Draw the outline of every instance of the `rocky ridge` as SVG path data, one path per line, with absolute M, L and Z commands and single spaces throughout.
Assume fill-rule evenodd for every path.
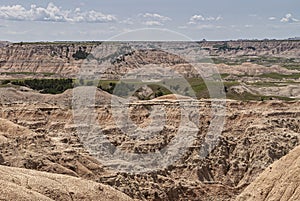
M 42 95 L 35 92 L 21 92 L 15 89 L 1 88 L 1 108 L 0 112 L 1 122 L 0 132 L 1 164 L 11 166 L 70 175 L 87 179 L 110 185 L 133 198 L 144 200 L 200 200 L 198 199 L 209 200 L 213 199 L 232 200 L 262 172 L 271 164 L 282 157 L 299 144 L 299 123 L 300 107 L 299 102 L 283 102 L 279 101 L 251 102 L 227 101 L 226 123 L 217 145 L 207 157 L 202 160 L 199 156 L 199 149 L 212 120 L 209 100 L 196 101 L 200 104 L 199 116 L 201 120 L 197 126 L 199 130 L 194 144 L 189 147 L 187 153 L 178 161 L 162 170 L 147 173 L 135 174 L 116 172 L 103 164 L 88 152 L 77 134 L 77 126 L 73 120 L 70 96 L 71 90 L 59 95 Z M 150 140 L 135 140 L 119 129 L 115 122 L 110 105 L 110 95 L 98 89 L 96 102 L 97 118 L 99 124 L 111 143 L 129 152 L 147 152 L 164 146 L 175 136 L 180 120 L 180 106 L 175 103 L 179 101 L 162 97 L 156 100 L 133 102 L 129 107 L 130 117 L 139 127 L 145 127 L 151 123 L 151 110 L 155 105 L 164 107 L 167 115 L 166 128 L 161 133 Z
M 84 136 L 78 131 L 91 128 L 88 123 L 91 110 L 84 110 L 74 113 L 73 91 L 81 87 L 57 95 L 41 94 L 27 87 L 1 83 L 0 93 L 0 170 L 5 175 L 0 182 L 6 188 L 2 188 L 4 199 L 12 199 L 12 189 L 16 188 L 23 192 L 17 195 L 19 200 L 46 199 L 74 199 L 99 200 L 95 195 L 100 193 L 106 199 L 129 199 L 118 190 L 137 200 L 236 200 L 276 200 L 281 199 L 286 200 L 298 198 L 298 181 L 288 182 L 292 178 L 291 173 L 298 174 L 298 148 L 288 154 L 292 150 L 299 145 L 300 124 L 299 81 L 299 41 L 232 41 L 204 42 L 190 44 L 174 43 L 174 48 L 178 47 L 181 55 L 198 54 L 209 57 L 210 61 L 189 63 L 177 55 L 156 49 L 144 49 L 142 44 L 135 44 L 139 49 L 122 48 L 115 54 L 109 54 L 103 59 L 95 60 L 106 67 L 96 72 L 104 79 L 116 79 L 132 70 L 143 68 L 152 69 L 156 66 L 169 67 L 188 78 L 199 77 L 199 73 L 193 69 L 193 65 L 200 65 L 204 74 L 214 68 L 218 69 L 225 83 L 230 84 L 223 90 L 228 94 L 253 95 L 261 97 L 261 101 L 249 101 L 251 97 L 244 97 L 244 101 L 226 100 L 225 122 L 215 147 L 203 158 L 201 151 L 216 116 L 212 111 L 212 100 L 206 99 L 195 100 L 182 96 L 167 95 L 156 98 L 153 90 L 146 86 L 139 91 L 139 96 L 144 99 L 149 97 L 153 100 L 139 100 L 135 96 L 130 102 L 123 105 L 124 100 L 94 87 L 95 93 L 95 102 L 84 101 L 85 108 L 94 108 L 96 122 L 93 128 L 93 136 Z M 0 44 L 0 79 L 61 78 L 77 78 L 82 66 L 89 54 L 97 49 L 101 43 L 22 43 L 14 44 L 5 42 Z M 175 139 L 180 129 L 182 118 L 191 120 L 191 124 L 184 129 L 184 135 L 189 136 L 192 131 L 196 130 L 195 139 L 179 159 L 160 169 L 143 173 L 122 172 L 110 167 L 121 167 L 125 164 L 115 159 L 108 163 L 100 160 L 104 155 L 97 151 L 97 146 L 113 145 L 123 152 L 145 154 L 160 151 Z M 71 189 L 66 189 L 55 179 L 59 177 L 67 180 Z M 48 186 L 42 189 L 33 183 L 33 176 Z M 75 189 L 79 187 L 96 189 L 95 191 L 83 194 Z M 295 101 L 281 101 L 265 96 L 283 97 L 287 99 L 295 98 Z M 182 104 L 187 104 L 191 112 L 187 114 L 182 112 Z M 100 130 L 106 137 L 108 143 L 99 140 Z M 95 145 L 93 149 L 85 143 L 87 139 Z M 147 129 L 154 132 L 151 136 L 147 136 Z M 82 121 L 75 120 L 79 113 Z M 165 73 L 159 70 L 152 75 Z M 101 184 L 109 185 L 117 190 L 109 188 Z M 17 172 L 16 176 L 12 178 L 12 172 Z M 55 184 L 62 187 L 56 190 Z M 130 121 L 136 125 L 131 127 Z M 115 121 L 120 117 L 121 122 Z M 165 111 L 163 115 L 158 111 Z M 283 172 L 281 166 L 286 167 Z M 285 188 L 283 184 L 290 184 Z M 196 46 L 198 51 L 193 52 Z
M 300 182 L 299 174 L 300 168 L 300 147 L 298 146 L 288 154 L 268 167 L 265 171 L 240 194 L 236 200 L 241 201 L 248 200 L 246 201 L 257 200 L 264 200 L 262 201 L 277 200 L 285 201 L 300 200 L 300 192 L 299 188 Z
M 13 73 L 15 74 L 6 74 L 1 78 L 8 78 L 13 76 L 11 75 L 22 77 L 22 73 L 18 76 L 18 72 L 25 72 L 27 77 L 33 76 L 38 77 L 48 76 L 57 77 L 77 77 L 83 60 L 91 53 L 95 54 L 99 48 L 102 51 L 101 47 L 106 43 L 73 43 L 17 43 L 16 44 L 8 43 L 3 44 L 0 48 L 0 72 Z M 172 43 L 172 47 L 177 47 L 182 49 L 182 45 L 187 48 L 179 54 L 189 54 L 191 50 L 195 49 L 199 50 L 198 55 L 203 55 L 203 57 L 225 57 L 254 56 L 265 56 L 293 58 L 298 58 L 300 54 L 299 49 L 299 41 L 230 41 L 228 42 L 209 42 L 187 43 Z M 153 50 L 149 47 L 145 50 L 141 44 L 141 49 L 120 52 L 116 55 L 111 55 L 107 59 L 111 62 L 112 68 L 104 72 L 107 79 L 115 78 L 126 73 L 129 69 L 133 69 L 148 64 L 155 64 L 171 66 L 178 65 L 182 68 L 187 68 L 186 64 L 187 62 L 177 56 L 163 51 Z M 130 46 L 131 44 L 124 43 L 124 46 Z M 140 46 L 136 43 L 132 43 L 136 47 Z M 160 43 L 157 43 L 158 48 Z
M 99 196 L 104 201 L 114 200 L 119 201 L 130 201 L 131 199 L 123 193 L 119 192 L 112 188 L 98 183 L 68 176 L 48 173 L 31 170 L 1 166 L 0 167 L 1 177 L 0 182 L 1 186 L 0 191 L 0 200 L 12 200 L 35 201 L 41 200 L 50 201 L 64 201 L 95 200 L 99 200 Z

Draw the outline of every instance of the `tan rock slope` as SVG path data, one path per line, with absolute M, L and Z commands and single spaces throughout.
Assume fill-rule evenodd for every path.
M 298 146 L 287 155 L 280 159 L 270 166 L 253 182 L 246 188 L 236 200 L 237 201 L 269 201 L 273 200 L 288 201 L 293 201 L 300 200 L 300 146 Z
M 0 72 L 7 72 L 11 73 L 20 72 L 29 72 L 43 76 L 43 73 L 49 73 L 54 75 L 52 76 L 76 77 L 79 69 L 82 63 L 82 59 L 97 48 L 101 48 L 103 44 L 99 43 L 73 43 L 68 43 L 18 43 L 13 44 L 7 43 L 0 44 Z M 201 49 L 201 54 L 208 55 L 216 55 L 220 57 L 245 56 L 260 56 L 293 57 L 297 58 L 300 54 L 299 49 L 299 41 L 241 41 L 221 42 L 207 42 L 191 43 L 192 48 L 196 47 Z M 170 66 L 179 64 L 178 68 L 186 68 L 181 64 L 186 64 L 183 60 L 167 54 L 163 52 L 151 51 L 133 51 L 125 55 L 120 55 L 116 58 L 111 57 L 114 61 L 113 66 L 107 73 L 107 78 L 117 77 L 125 73 L 130 69 L 149 64 L 166 64 Z M 8 78 L 15 77 L 15 74 L 1 75 L 2 78 Z M 181 48 L 184 44 L 180 43 L 173 43 Z M 30 74 L 25 74 L 24 77 L 30 76 Z M 188 51 L 183 52 L 188 54 Z
M 0 172 L 1 176 L 0 181 L 0 200 L 29 201 L 35 201 L 42 200 L 49 201 L 53 200 L 60 201 L 64 201 L 73 200 L 71 201 L 82 200 L 94 201 L 103 200 L 129 201 L 133 199 L 120 192 L 119 192 L 111 187 L 94 182 L 73 177 L 36 171 L 10 167 L 0 166 Z
M 299 131 L 300 101 L 285 102 L 279 101 L 252 101 L 248 102 L 234 101 L 227 101 L 226 118 L 226 123 L 218 144 L 212 152 L 204 159 L 199 159 L 199 149 L 211 121 L 210 101 L 206 100 L 199 100 L 199 112 L 201 120 L 198 125 L 199 129 L 195 143 L 189 147 L 187 154 L 180 160 L 164 169 L 143 174 L 131 174 L 115 172 L 108 168 L 89 153 L 78 137 L 76 125 L 73 121 L 70 96 L 71 90 L 59 95 L 42 95 L 36 92 L 21 92 L 15 89 L 7 88 L 0 88 L 0 164 L 16 167 L 56 173 L 83 178 L 109 185 L 135 199 L 142 200 L 227 200 L 232 200 L 263 171 L 272 163 L 282 157 L 299 144 Z M 180 108 L 177 101 L 171 95 L 148 101 L 136 101 L 129 106 L 130 111 L 130 117 L 138 125 L 142 127 L 149 125 L 153 106 L 163 106 L 166 112 L 166 128 L 159 134 L 148 140 L 134 140 L 116 126 L 110 105 L 110 95 L 98 89 L 97 108 L 97 118 L 105 134 L 109 136 L 109 140 L 117 146 L 127 151 L 145 151 L 162 146 L 175 136 L 180 120 Z
M 235 100 L 226 100 L 225 124 L 214 149 L 204 158 L 200 157 L 201 150 L 215 117 L 210 99 L 191 100 L 181 96 L 168 95 L 150 100 L 138 100 L 134 97 L 131 102 L 122 106 L 121 102 L 111 103 L 112 95 L 100 89 L 96 90 L 95 103 L 84 99 L 86 108 L 77 111 L 73 101 L 73 89 L 57 95 L 43 94 L 26 87 L 20 87 L 4 81 L 8 79 L 53 78 L 77 78 L 87 55 L 95 50 L 101 43 L 20 43 L 16 44 L 6 43 L 0 45 L 0 166 L 0 188 L 0 200 L 128 200 L 124 193 L 133 199 L 158 201 L 189 200 L 199 200 L 208 201 L 215 200 L 232 201 L 242 192 L 240 200 L 298 200 L 299 182 L 293 183 L 299 176 L 299 158 L 295 163 L 289 158 L 280 159 L 300 144 L 300 105 L 299 76 L 300 41 L 241 41 L 223 42 L 197 42 L 198 53 L 212 56 L 213 62 L 201 61 L 193 63 L 201 66 L 204 75 L 216 66 L 229 88 L 224 89 L 229 99 L 242 98 Z M 162 168 L 141 174 L 121 172 L 111 168 L 124 165 L 116 160 L 105 162 L 99 159 L 112 154 L 98 152 L 100 145 L 108 145 L 96 136 L 104 134 L 110 143 L 124 152 L 142 154 L 153 153 L 163 149 L 177 136 L 183 118 L 191 120 L 197 129 L 193 143 L 189 144 L 185 153 L 182 153 L 181 158 Z M 190 79 L 200 76 L 190 63 L 175 55 L 159 50 L 144 50 L 142 46 L 138 50 L 120 48 L 118 52 L 97 60 L 105 66 L 94 73 L 104 79 L 112 80 L 142 67 L 146 67 L 152 71 L 153 81 L 157 74 L 168 77 L 166 72 L 152 69 L 156 65 L 172 69 Z M 89 127 L 87 123 L 91 115 L 87 108 L 94 108 L 96 121 L 93 132 L 83 136 L 80 131 Z M 180 55 L 193 56 L 193 45 L 186 48 L 179 42 Z M 153 93 L 152 89 L 145 87 L 140 95 L 147 98 Z M 193 108 L 189 114 L 182 113 L 182 105 L 190 102 L 186 107 Z M 158 129 L 163 116 L 165 117 L 164 125 Z M 127 119 L 133 122 L 137 126 L 128 126 Z M 155 131 L 148 136 L 143 130 Z M 293 101 L 280 101 L 285 99 L 293 98 Z M 121 117 L 121 123 L 116 121 L 116 117 Z M 157 113 L 161 108 L 165 115 Z M 264 172 L 255 182 L 251 184 L 262 172 Z M 295 158 L 300 153 L 293 151 Z M 275 166 L 268 167 L 276 160 Z M 284 161 L 284 166 L 276 165 Z M 128 108 L 128 114 L 123 111 Z M 128 128 L 134 132 L 127 132 Z

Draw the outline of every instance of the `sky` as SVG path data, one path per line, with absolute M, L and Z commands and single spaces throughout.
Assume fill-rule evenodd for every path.
M 143 35 L 146 33 L 134 31 L 143 29 L 150 30 L 166 30 L 192 40 L 225 40 L 248 39 L 280 39 L 291 38 L 300 36 L 300 0 L 254 0 L 250 1 L 240 0 L 94 0 L 66 0 L 62 1 L 56 0 L 41 0 L 37 1 L 27 0 L 26 1 L 14 0 L 7 1 L 0 0 L 0 41 L 66 41 L 109 40 L 117 35 L 132 33 L 130 39 L 139 39 L 137 35 Z M 159 40 L 162 34 L 156 31 L 150 32 L 151 38 Z M 173 40 L 172 36 L 168 40 Z M 164 39 L 168 39 L 167 35 Z

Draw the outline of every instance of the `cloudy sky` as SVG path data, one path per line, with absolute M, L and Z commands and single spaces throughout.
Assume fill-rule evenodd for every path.
M 93 0 L 66 0 L 62 1 L 56 0 L 25 1 L 15 0 L 6 1 L 0 0 L 0 40 L 17 41 L 45 41 L 68 40 L 106 40 L 116 35 L 132 31 L 138 29 L 150 28 L 157 29 L 167 29 L 184 35 L 194 40 L 200 40 L 204 39 L 211 40 L 248 39 L 280 38 L 300 37 L 300 0 L 254 0 L 250 1 L 236 0 Z M 154 32 L 152 37 L 159 37 L 159 32 L 156 36 Z

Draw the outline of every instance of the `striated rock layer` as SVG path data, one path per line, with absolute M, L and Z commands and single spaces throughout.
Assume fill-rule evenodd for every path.
M 68 176 L 48 173 L 31 170 L 1 166 L 0 167 L 1 176 L 0 181 L 1 188 L 0 189 L 0 200 L 29 201 L 36 201 L 40 200 L 51 201 L 76 201 L 83 200 L 98 201 L 99 199 L 105 201 L 113 200 L 120 201 L 130 201 L 131 199 L 123 193 L 119 192 L 112 188 L 98 183 Z
M 24 168 L 63 174 L 87 179 L 110 185 L 133 198 L 144 200 L 232 200 L 260 174 L 271 164 L 282 157 L 299 144 L 300 128 L 300 101 L 285 102 L 279 101 L 244 102 L 227 100 L 225 113 L 226 123 L 216 146 L 206 158 L 200 158 L 199 151 L 212 120 L 210 100 L 199 100 L 195 101 L 199 106 L 199 121 L 197 125 L 198 131 L 195 142 L 188 147 L 188 151 L 177 161 L 163 169 L 152 172 L 138 174 L 117 172 L 109 168 L 88 151 L 79 137 L 77 131 L 78 125 L 73 121 L 72 106 L 72 89 L 60 95 L 47 95 L 34 92 L 23 92 L 10 88 L 0 88 L 0 164 L 8 166 Z M 137 139 L 125 132 L 117 125 L 111 106 L 111 95 L 97 89 L 95 109 L 100 128 L 112 144 L 127 152 L 146 153 L 163 148 L 176 136 L 181 119 L 180 102 L 186 99 L 176 100 L 168 96 L 146 101 L 134 101 L 128 105 L 130 119 L 140 128 L 144 128 L 151 124 L 152 120 L 151 112 L 155 106 L 163 107 L 166 114 L 165 128 L 158 134 L 148 139 Z
M 52 75 L 52 77 L 77 77 L 80 68 L 83 60 L 92 52 L 98 52 L 97 47 L 102 55 L 102 50 L 103 43 L 69 43 L 54 43 L 12 44 L 8 43 L 0 46 L 0 72 L 12 73 L 25 72 L 27 77 L 34 75 L 41 77 L 48 73 L 47 76 Z M 187 43 L 179 43 L 173 42 L 172 46 L 185 50 L 180 50 L 180 55 L 189 55 L 190 51 L 196 49 L 198 57 L 204 56 L 223 57 L 255 56 L 268 57 L 298 58 L 300 55 L 299 47 L 300 41 L 232 41 L 230 42 L 209 42 Z M 143 42 L 141 49 L 115 53 L 112 49 L 105 58 L 110 63 L 110 67 L 106 71 L 102 73 L 105 78 L 112 79 L 118 78 L 121 75 L 123 75 L 131 69 L 135 69 L 148 64 L 152 64 L 168 66 L 174 66 L 174 68 L 183 72 L 187 76 L 195 76 L 193 72 L 188 72 L 190 67 L 186 65 L 188 61 L 185 61 L 178 56 L 157 50 L 143 50 Z M 23 75 L 9 74 L 1 78 L 21 77 Z M 139 47 L 140 43 L 132 43 L 135 47 Z M 29 72 L 34 74 L 27 74 Z
M 237 198 L 236 201 L 254 201 L 258 200 L 265 201 L 277 200 L 284 201 L 289 201 L 300 200 L 300 147 L 298 146 L 288 154 L 268 167 L 264 172 L 260 174 L 258 178 L 253 181 Z

